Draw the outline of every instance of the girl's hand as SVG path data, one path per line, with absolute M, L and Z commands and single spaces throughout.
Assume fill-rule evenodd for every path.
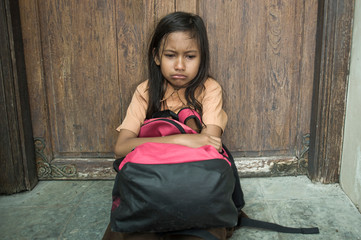
M 208 134 L 202 133 L 198 134 L 183 134 L 177 135 L 176 143 L 182 145 L 189 147 L 196 148 L 201 147 L 206 145 L 210 145 L 214 147 L 220 152 L 222 149 L 222 145 L 221 138 L 213 136 Z
M 219 127 L 215 125 L 208 125 L 204 128 L 203 128 L 200 134 L 187 134 L 177 135 L 176 143 L 179 144 L 186 146 L 195 148 L 207 145 L 211 145 L 216 148 L 219 152 L 222 150 L 222 140 L 221 142 L 222 129 Z
M 211 145 L 215 147 L 218 151 L 222 151 L 222 144 L 221 139 L 222 129 L 215 125 L 207 125 L 207 127 L 203 128 L 200 134 L 184 134 L 172 135 L 163 137 L 145 138 L 138 138 L 136 134 L 131 131 L 125 129 L 121 129 L 119 133 L 118 138 L 115 145 L 114 150 L 116 157 L 123 157 L 131 151 L 136 147 L 144 143 L 149 142 L 169 143 L 178 144 L 194 148 L 203 146 L 207 145 Z
M 219 126 L 215 125 L 208 124 L 207 126 L 202 129 L 201 134 L 203 134 L 207 135 L 212 138 L 211 142 L 213 143 L 212 146 L 214 146 L 220 153 L 222 150 L 222 144 L 221 137 L 223 132 L 221 128 Z M 216 142 L 216 143 L 214 142 L 215 140 Z M 213 145 L 214 144 L 216 145 Z

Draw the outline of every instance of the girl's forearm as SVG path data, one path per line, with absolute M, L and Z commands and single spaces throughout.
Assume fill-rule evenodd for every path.
M 142 144 L 148 142 L 177 144 L 181 145 L 195 148 L 200 147 L 206 145 L 210 145 L 214 146 L 218 150 L 220 150 L 222 145 L 220 138 L 205 134 L 176 134 L 178 135 L 173 135 L 161 137 L 142 138 L 134 137 L 125 139 L 122 141 L 117 141 L 115 148 L 115 153 L 117 157 L 123 157 L 131 151 L 136 147 Z
M 117 157 L 123 157 L 133 150 L 136 147 L 140 145 L 148 142 L 165 143 L 174 143 L 176 137 L 175 136 L 177 135 L 170 135 L 172 136 L 159 137 L 143 138 L 139 138 L 137 137 L 125 139 L 124 141 L 117 141 L 114 151 Z

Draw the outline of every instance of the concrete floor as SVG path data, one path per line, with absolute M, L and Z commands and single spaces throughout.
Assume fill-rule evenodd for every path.
M 244 239 L 344 239 L 361 239 L 361 214 L 342 191 L 338 184 L 326 185 L 312 183 L 307 177 L 302 176 L 296 177 L 258 178 L 250 178 L 240 179 L 245 194 L 246 204 L 244 210 L 250 217 L 258 219 L 295 227 L 307 227 L 316 226 L 320 228 L 320 234 L 314 235 L 286 234 L 247 228 L 243 228 L 235 232 L 231 240 Z M 8 196 L 0 196 L 0 239 L 4 240 L 11 239 L 69 239 L 74 240 L 91 239 L 101 239 L 109 220 L 111 201 L 112 181 L 41 181 L 32 191 Z

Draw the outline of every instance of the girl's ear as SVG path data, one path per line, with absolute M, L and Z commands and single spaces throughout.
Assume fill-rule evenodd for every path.
M 156 64 L 157 65 L 159 66 L 160 64 L 160 60 L 158 54 L 155 54 L 155 49 L 153 49 L 153 57 Z

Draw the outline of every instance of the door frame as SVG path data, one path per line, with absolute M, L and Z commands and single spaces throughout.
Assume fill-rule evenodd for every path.
M 38 182 L 35 160 L 35 152 L 33 144 L 33 136 L 30 111 L 29 98 L 27 89 L 27 85 L 22 37 L 20 19 L 19 4 L 17 0 L 6 0 L 0 2 L 0 99 L 1 103 L 0 110 L 0 188 L 0 194 L 11 194 L 27 190 L 31 190 Z
M 325 183 L 338 182 L 339 176 L 341 158 L 346 102 L 348 79 L 348 71 L 351 45 L 352 27 L 352 23 L 354 8 L 354 0 L 318 0 L 318 7 L 315 58 L 314 83 L 310 134 L 309 139 L 305 138 L 304 150 L 301 157 L 307 158 L 308 152 L 308 175 L 313 180 Z M 35 22 L 29 22 L 25 23 L 26 27 L 23 26 L 23 31 L 32 31 L 31 34 L 36 37 L 32 41 L 32 47 L 39 48 L 30 58 L 35 60 L 31 61 L 32 66 L 26 67 L 35 67 L 38 71 L 33 72 L 31 77 L 39 78 L 44 78 L 44 71 L 41 59 L 41 46 L 38 21 L 35 17 Z M 74 170 L 69 166 L 59 165 L 48 161 L 40 163 L 47 164 L 53 163 L 53 166 L 44 166 L 48 168 L 60 169 L 58 167 L 66 167 L 60 171 L 72 174 Z M 37 154 L 37 159 L 41 161 L 43 145 L 42 139 L 34 139 L 35 147 Z M 37 1 L 34 0 L 26 6 L 30 8 L 23 11 L 24 12 L 37 15 Z M 38 109 L 40 115 L 46 116 L 46 109 Z M 46 142 L 50 136 L 47 130 L 44 134 Z M 45 170 L 38 163 L 38 173 Z M 20 4 L 26 0 L 19 0 L 20 6 L 25 4 Z M 44 119 L 48 127 L 49 119 Z M 104 171 L 111 171 L 111 168 Z M 286 165 L 290 161 L 286 160 Z
M 319 0 L 316 40 L 315 69 L 314 74 L 314 86 L 312 104 L 309 155 L 308 172 L 310 179 L 324 183 L 333 183 L 339 181 L 341 159 L 346 108 L 346 104 L 348 81 L 350 56 L 352 35 L 352 25 L 354 9 L 354 0 Z

